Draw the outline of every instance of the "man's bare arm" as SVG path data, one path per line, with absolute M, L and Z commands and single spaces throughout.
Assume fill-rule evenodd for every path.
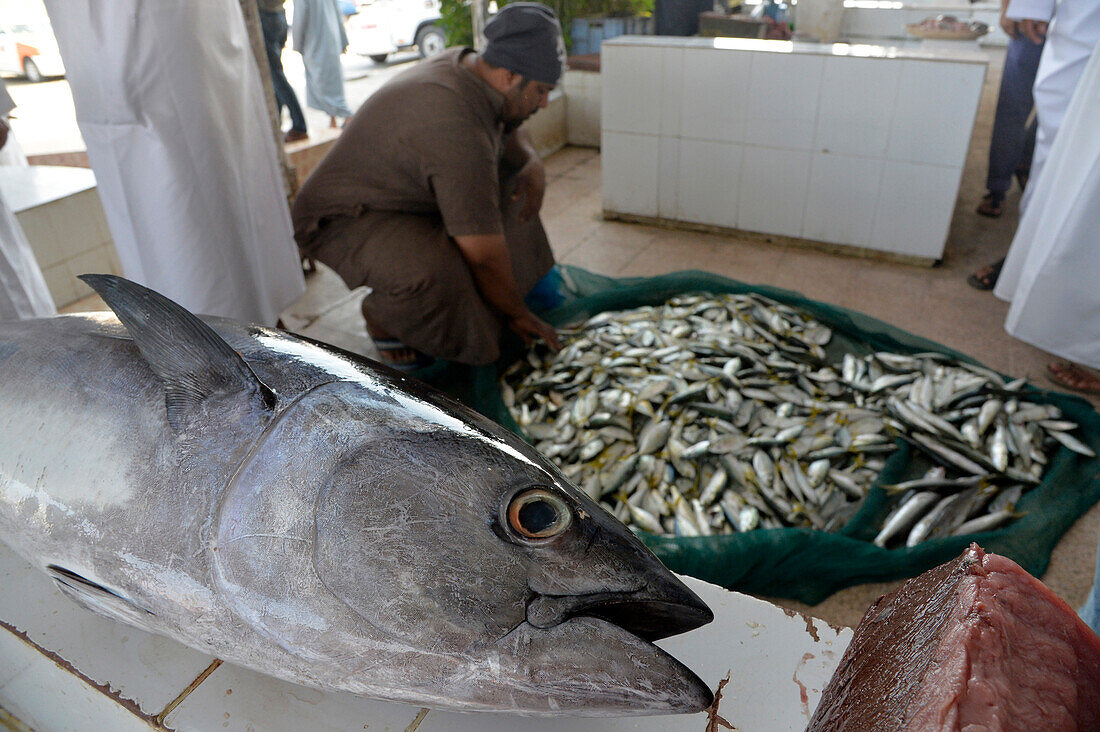
M 455 238 L 463 257 L 470 267 L 479 291 L 484 299 L 494 308 L 503 314 L 510 328 L 527 342 L 542 338 L 556 351 L 561 347 L 555 329 L 534 315 L 524 303 L 514 279 L 509 253 L 503 235 L 475 235 Z

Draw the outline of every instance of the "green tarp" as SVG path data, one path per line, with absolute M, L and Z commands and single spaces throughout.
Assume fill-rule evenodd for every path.
M 841 588 L 862 583 L 894 580 L 915 575 L 957 556 L 973 540 L 986 550 L 1008 556 L 1037 578 L 1045 572 L 1051 551 L 1068 528 L 1100 498 L 1100 459 L 1086 459 L 1062 447 L 1050 464 L 1041 484 L 1027 492 L 1016 508 L 1026 514 L 1003 529 L 971 536 L 934 539 L 912 548 L 882 549 L 871 543 L 889 507 L 885 492 L 878 486 L 921 474 L 929 466 L 902 441 L 857 514 L 836 534 L 798 528 L 757 530 L 741 534 L 688 538 L 640 535 L 670 569 L 735 590 L 816 604 Z M 882 350 L 903 353 L 936 351 L 976 364 L 974 359 L 855 311 L 815 301 L 788 290 L 740 282 L 701 271 L 685 271 L 649 278 L 610 278 L 562 265 L 566 303 L 541 315 L 556 327 L 577 322 L 600 312 L 662 303 L 674 295 L 692 292 L 757 293 L 805 310 L 835 330 L 827 350 L 830 362 L 839 362 L 845 351 L 859 355 Z M 475 368 L 451 363 L 438 363 L 416 374 L 508 428 L 522 434 L 501 400 L 498 377 L 522 352 L 517 343 L 493 366 Z M 1039 401 L 1057 405 L 1067 418 L 1081 425 L 1076 436 L 1100 454 L 1100 417 L 1086 400 L 1056 393 L 1035 391 Z

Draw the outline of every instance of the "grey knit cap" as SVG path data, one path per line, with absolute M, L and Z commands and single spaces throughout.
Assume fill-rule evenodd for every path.
M 489 64 L 509 70 L 531 80 L 547 84 L 557 84 L 561 77 L 565 60 L 565 49 L 559 22 L 554 12 L 548 7 L 538 3 L 518 2 L 504 6 L 485 26 L 484 33 L 488 43 L 480 56 Z

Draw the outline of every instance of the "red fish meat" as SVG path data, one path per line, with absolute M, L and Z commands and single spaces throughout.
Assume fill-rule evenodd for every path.
M 974 543 L 959 558 L 921 574 L 879 599 L 863 617 L 809 724 L 808 731 L 881 732 L 928 730 L 983 732 L 1100 730 L 1100 638 L 1052 591 L 1010 559 L 985 552 Z

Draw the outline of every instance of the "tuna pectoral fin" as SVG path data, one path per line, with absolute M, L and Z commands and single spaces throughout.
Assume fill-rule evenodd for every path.
M 168 420 L 177 431 L 186 423 L 186 417 L 208 398 L 217 395 L 245 394 L 259 407 L 269 410 L 275 405 L 275 394 L 259 380 L 237 352 L 200 319 L 176 303 L 154 291 L 117 276 L 98 274 L 87 274 L 79 276 L 100 295 L 129 331 L 142 356 L 165 385 Z
M 153 617 L 153 613 L 117 592 L 102 586 L 58 565 L 48 565 L 46 571 L 54 579 L 62 593 L 78 604 L 98 614 L 141 628 L 148 628 L 147 621 Z

